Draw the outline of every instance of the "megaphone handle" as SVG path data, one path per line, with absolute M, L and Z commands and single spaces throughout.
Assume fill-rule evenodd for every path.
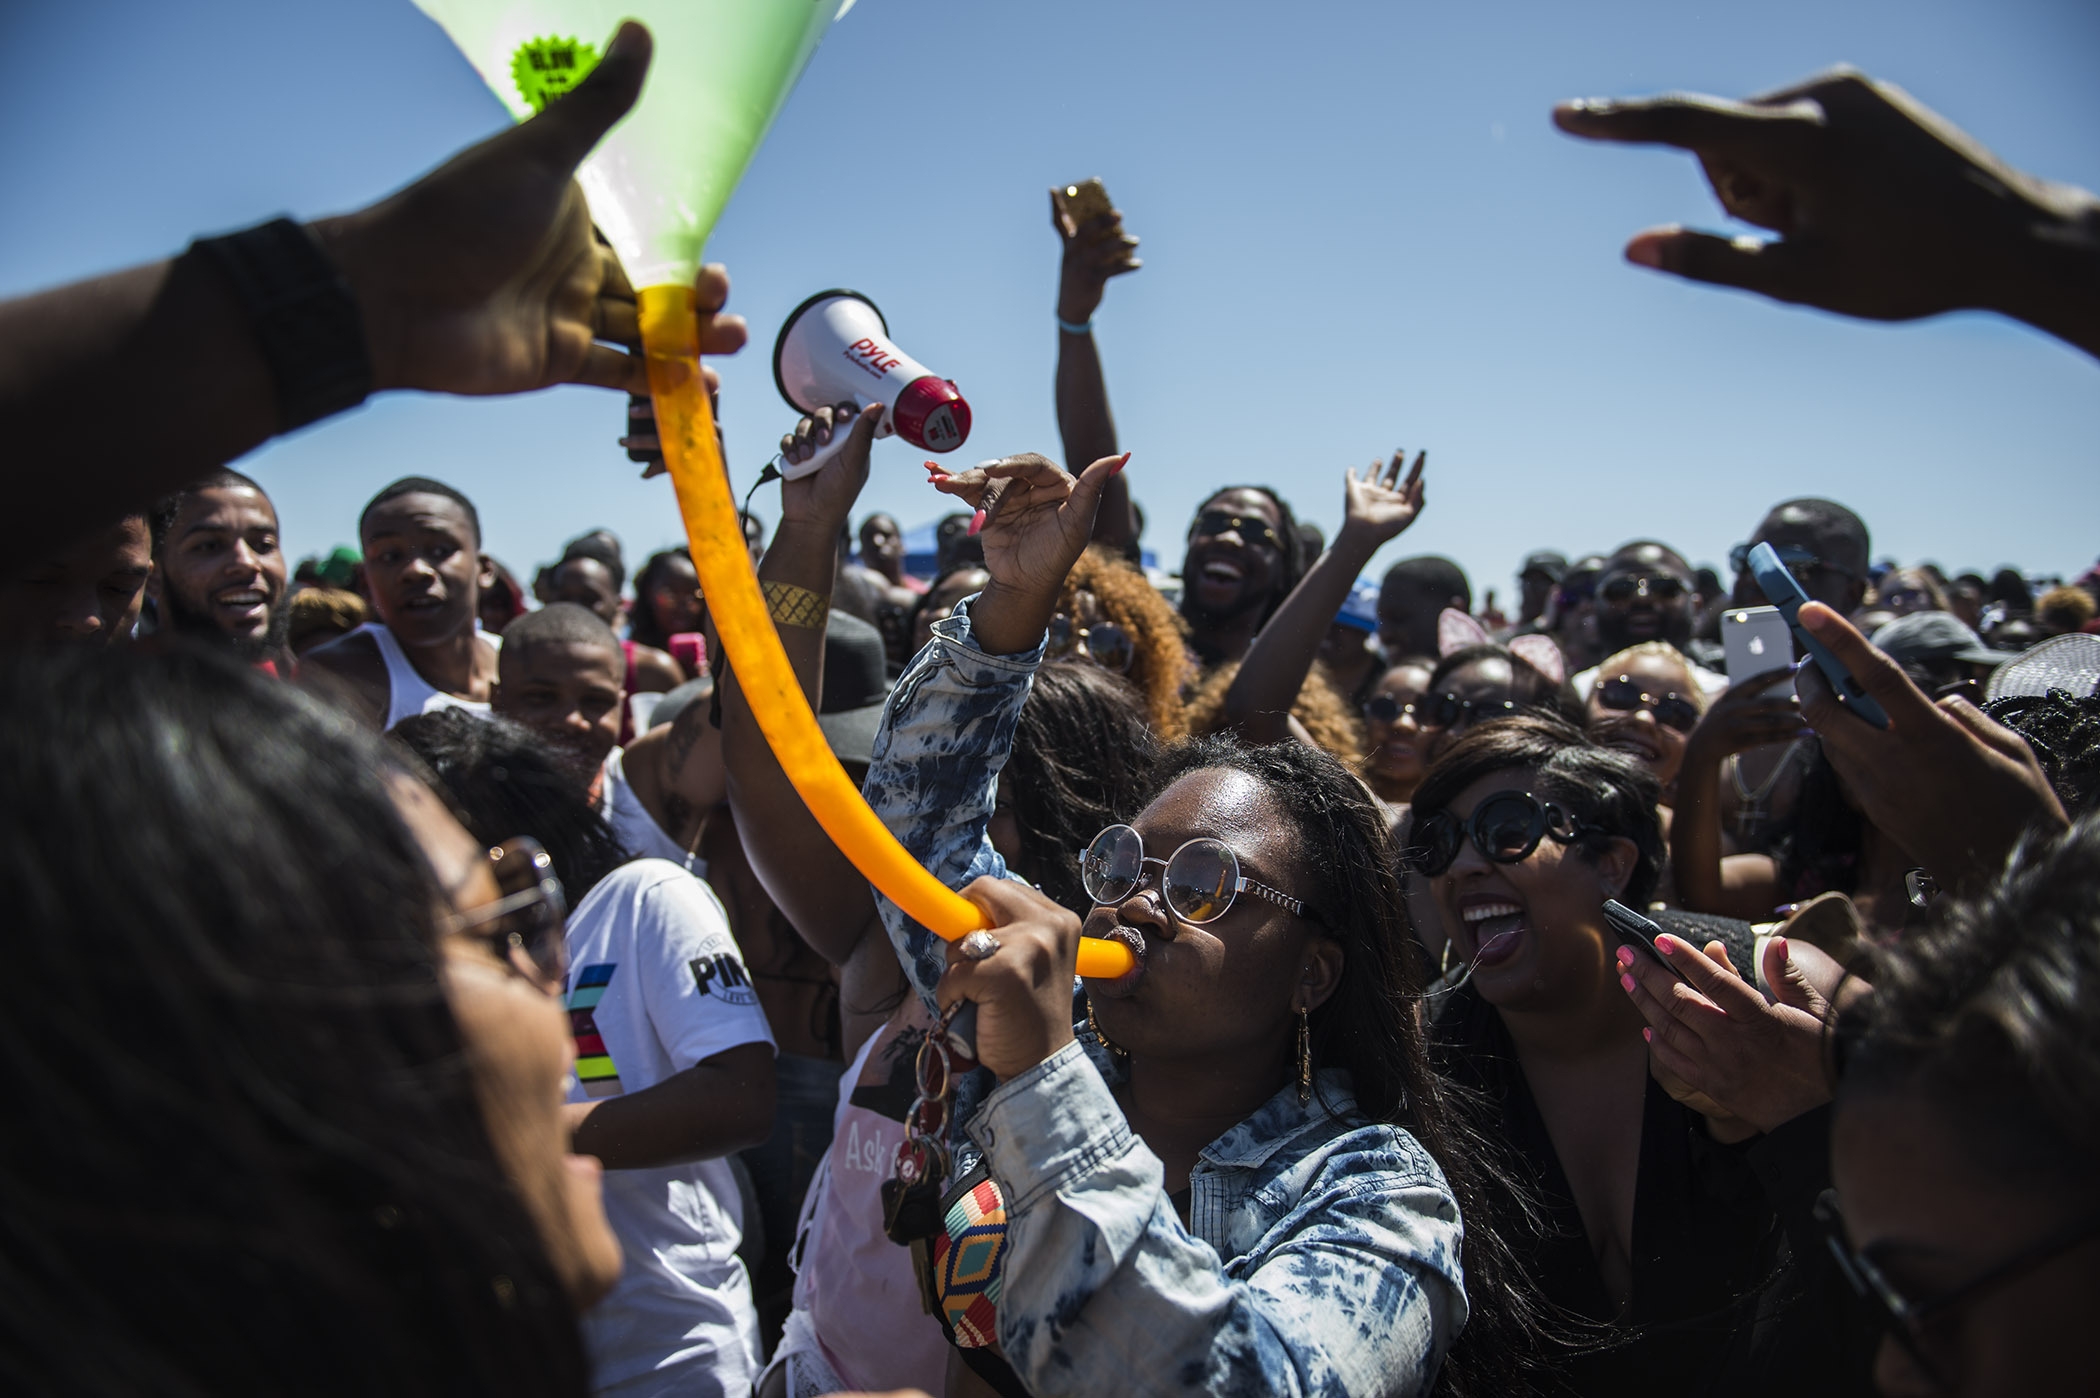
M 815 473 L 838 458 L 846 443 L 850 427 L 842 429 L 835 427 L 831 440 L 819 448 L 810 459 L 797 463 L 790 463 L 783 459 L 780 474 L 787 480 L 796 480 Z M 886 410 L 884 416 L 877 426 L 874 436 L 879 439 L 894 435 L 894 430 L 890 424 L 889 414 Z
M 956 1010 L 946 1027 L 946 1035 L 951 1052 L 974 1062 L 976 1058 L 975 1045 L 978 1005 L 973 1002 L 964 1002 Z

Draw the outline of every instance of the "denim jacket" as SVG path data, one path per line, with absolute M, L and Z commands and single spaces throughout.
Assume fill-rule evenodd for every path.
M 1191 1177 L 1191 1227 L 1185 1229 L 1162 1188 L 1163 1165 L 1131 1130 L 1108 1086 L 1119 1070 L 1091 1036 L 993 1090 L 986 1075 L 957 1097 L 958 1118 L 1003 1189 L 1009 1220 L 997 1325 L 1002 1353 L 1037 1398 L 1096 1393 L 1398 1395 L 1426 1394 L 1465 1316 L 1458 1210 L 1436 1162 L 1404 1128 L 1361 1120 L 1344 1072 L 1324 1070 L 1309 1105 L 1290 1086 L 1203 1150 Z M 1007 871 L 986 837 L 997 780 L 1041 654 L 989 657 L 973 646 L 966 604 L 934 627 L 934 640 L 909 664 L 889 703 L 865 787 L 869 802 L 915 856 L 950 886 Z M 946 957 L 938 938 L 878 898 L 886 928 L 914 985 L 929 1002 Z

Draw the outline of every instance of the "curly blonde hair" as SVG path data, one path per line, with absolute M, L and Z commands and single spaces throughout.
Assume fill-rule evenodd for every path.
M 1325 672 L 1324 666 L 1315 662 L 1293 703 L 1291 714 L 1307 731 L 1315 743 L 1357 773 L 1360 769 L 1365 745 L 1359 718 Z M 1234 661 L 1216 667 L 1201 678 L 1187 705 L 1189 731 L 1200 738 L 1224 729 L 1223 712 L 1225 697 L 1242 662 Z
M 1091 593 L 1104 617 L 1124 630 L 1133 639 L 1134 655 L 1127 677 L 1144 697 L 1149 724 L 1160 740 L 1171 741 L 1188 735 L 1190 728 L 1182 693 L 1192 667 L 1185 641 L 1185 621 L 1135 566 L 1100 545 L 1090 546 L 1069 572 L 1058 597 L 1058 611 L 1073 615 L 1080 591 Z

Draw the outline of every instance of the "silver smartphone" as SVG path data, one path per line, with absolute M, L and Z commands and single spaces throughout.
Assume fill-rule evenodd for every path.
M 1728 677 L 1731 683 L 1790 666 L 1795 658 L 1791 631 L 1778 608 L 1771 606 L 1729 608 L 1723 615 L 1720 628 Z

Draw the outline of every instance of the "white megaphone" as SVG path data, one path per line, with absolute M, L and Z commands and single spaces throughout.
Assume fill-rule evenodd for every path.
M 792 312 L 777 337 L 772 364 L 777 386 L 788 404 L 806 414 L 850 400 L 863 408 L 880 401 L 885 409 L 875 436 L 896 435 L 925 450 L 941 454 L 962 446 L 971 430 L 971 410 L 952 382 L 936 376 L 897 347 L 887 336 L 887 326 L 878 308 L 864 294 L 835 288 L 811 296 Z M 831 441 L 802 463 L 782 463 L 782 475 L 794 480 L 823 468 L 843 448 L 847 433 L 835 430 Z

